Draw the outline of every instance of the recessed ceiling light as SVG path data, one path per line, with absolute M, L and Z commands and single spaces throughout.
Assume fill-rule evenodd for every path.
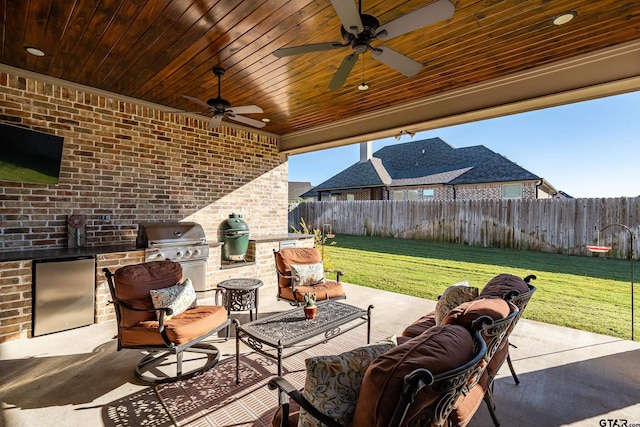
M 261 122 L 268 123 L 270 122 L 270 119 L 268 118 L 262 118 L 261 120 L 263 121 Z
M 45 53 L 41 50 L 37 48 L 29 46 L 25 47 L 25 49 L 27 52 L 35 56 L 39 56 L 40 57 L 45 56 Z
M 552 23 L 557 26 L 563 25 L 569 22 L 574 19 L 577 15 L 578 14 L 574 11 L 569 11 L 556 16 L 553 18 Z

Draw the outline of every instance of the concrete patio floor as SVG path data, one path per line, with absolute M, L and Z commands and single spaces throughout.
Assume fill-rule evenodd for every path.
M 511 355 L 522 384 L 516 386 L 505 364 L 496 378 L 494 393 L 497 414 L 503 426 L 547 427 L 558 426 L 608 426 L 640 424 L 640 343 L 521 319 L 513 333 Z M 116 352 L 115 327 L 113 323 L 94 325 L 40 337 L 0 344 L 0 399 L 2 406 L 0 426 L 87 426 L 116 425 L 105 420 L 103 410 L 106 405 L 132 395 L 143 395 L 152 388 L 136 379 L 132 370 L 141 353 L 131 350 Z M 406 325 L 432 309 L 436 302 L 346 284 L 347 303 L 365 308 L 373 303 L 372 329 L 388 335 L 400 333 Z M 261 314 L 290 309 L 287 303 L 275 301 L 275 288 L 264 287 L 260 290 Z M 470 426 L 476 427 L 493 425 L 484 404 L 478 411 Z M 219 344 L 225 358 L 235 353 L 235 340 Z M 246 313 L 233 314 L 243 322 L 249 321 Z

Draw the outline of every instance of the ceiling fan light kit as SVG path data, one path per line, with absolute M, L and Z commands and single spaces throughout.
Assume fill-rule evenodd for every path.
M 221 97 L 221 77 L 225 74 L 225 70 L 216 66 L 212 71 L 216 76 L 218 80 L 218 94 L 217 98 L 209 99 L 206 103 L 194 97 L 183 95 L 183 97 L 207 109 L 204 113 L 213 113 L 208 127 L 211 129 L 219 127 L 223 118 L 225 118 L 245 124 L 253 127 L 260 128 L 266 126 L 266 122 L 257 120 L 242 116 L 241 114 L 252 114 L 263 113 L 263 109 L 255 105 L 242 106 L 233 108 L 231 103 Z
M 378 40 L 387 40 L 451 18 L 455 11 L 455 5 L 449 0 L 439 0 L 398 18 L 381 26 L 377 18 L 371 15 L 362 13 L 362 0 L 357 7 L 353 1 L 347 0 L 331 0 L 332 5 L 342 24 L 340 29 L 344 43 L 336 42 L 317 43 L 291 47 L 283 47 L 274 52 L 275 57 L 284 57 L 314 52 L 318 52 L 350 47 L 353 52 L 344 58 L 331 80 L 329 84 L 329 90 L 335 90 L 343 87 L 359 56 L 371 50 L 372 58 L 396 70 L 407 77 L 416 76 L 422 68 L 422 64 L 394 50 L 382 45 L 372 46 L 371 42 Z M 357 87 L 362 90 L 366 90 L 369 86 L 364 83 Z

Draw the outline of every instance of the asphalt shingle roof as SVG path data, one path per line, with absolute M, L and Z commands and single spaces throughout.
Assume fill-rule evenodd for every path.
M 324 189 L 343 188 L 349 188 L 372 187 L 388 185 L 392 182 L 386 170 L 382 166 L 380 159 L 373 158 L 366 162 L 359 162 L 346 169 L 324 182 L 314 188 L 317 192 Z
M 302 194 L 310 190 L 312 186 L 310 182 L 302 182 L 288 181 L 288 200 L 296 200 L 300 199 Z
M 356 163 L 348 168 L 315 187 L 313 191 L 323 191 L 354 188 L 389 186 L 403 186 L 427 184 L 464 184 L 532 180 L 540 178 L 499 154 L 481 145 L 461 148 L 456 148 L 439 138 L 432 138 L 424 140 L 386 146 L 375 152 L 369 161 Z

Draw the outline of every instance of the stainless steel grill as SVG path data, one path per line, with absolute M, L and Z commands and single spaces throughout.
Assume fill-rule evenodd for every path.
M 191 279 L 194 287 L 197 291 L 207 290 L 206 272 L 209 249 L 204 231 L 201 225 L 193 222 L 158 222 L 154 223 L 140 223 L 136 242 L 137 248 L 145 248 L 145 261 L 149 261 L 169 259 L 180 263 L 183 269 L 183 277 Z

